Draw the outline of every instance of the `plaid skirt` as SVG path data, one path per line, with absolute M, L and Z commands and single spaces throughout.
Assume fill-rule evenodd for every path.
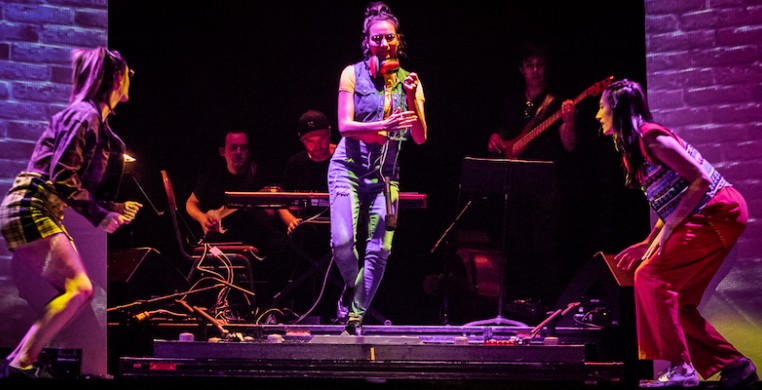
M 43 238 L 59 233 L 64 233 L 72 241 L 71 235 L 66 230 L 63 224 L 64 213 L 68 206 L 56 194 L 53 188 L 53 183 L 38 173 L 22 172 L 15 179 L 13 184 L 0 205 L 0 229 L 10 252 L 18 247 L 34 241 Z

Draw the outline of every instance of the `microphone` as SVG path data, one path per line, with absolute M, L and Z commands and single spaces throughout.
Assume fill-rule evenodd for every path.
M 386 201 L 386 206 L 387 212 L 385 220 L 386 230 L 388 231 L 392 231 L 396 230 L 397 224 L 397 216 L 394 212 L 392 205 L 391 195 L 390 188 L 390 179 L 388 176 L 384 176 L 384 193 Z
M 399 61 L 396 59 L 388 59 L 381 61 L 380 68 L 381 75 L 382 74 L 390 74 L 396 71 L 400 66 Z
M 397 216 L 393 214 L 387 214 L 386 217 L 386 230 L 389 231 L 395 231 L 397 226 Z
M 398 59 L 392 58 L 381 60 L 375 55 L 370 57 L 369 61 L 369 65 L 370 71 L 372 78 L 377 78 L 382 75 L 390 74 L 396 71 L 400 66 Z

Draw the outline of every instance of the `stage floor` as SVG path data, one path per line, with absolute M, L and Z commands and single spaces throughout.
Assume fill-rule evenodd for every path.
M 601 329 L 558 328 L 552 333 L 558 338 L 545 340 L 547 330 L 530 339 L 525 338 L 532 329 L 508 326 L 364 326 L 362 336 L 341 335 L 342 325 L 227 325 L 222 329 L 210 325 L 166 324 L 153 324 L 154 335 L 175 336 L 151 339 L 151 353 L 119 356 L 119 378 L 253 378 L 269 380 L 287 379 L 324 381 L 335 378 L 373 382 L 455 383 L 464 381 L 493 382 L 535 382 L 591 385 L 600 384 L 621 384 L 626 379 L 625 364 L 621 361 L 601 359 L 598 345 L 601 341 Z

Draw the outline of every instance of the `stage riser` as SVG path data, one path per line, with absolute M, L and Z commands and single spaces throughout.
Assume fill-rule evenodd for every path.
M 584 345 L 544 346 L 522 345 L 509 346 L 495 345 L 381 345 L 388 338 L 379 338 L 377 343 L 370 337 L 356 337 L 357 341 L 351 340 L 351 335 L 344 338 L 356 344 L 320 344 L 303 342 L 285 343 L 273 343 L 189 342 L 154 340 L 154 357 L 174 359 L 181 358 L 208 359 L 250 359 L 323 361 L 365 361 L 384 362 L 407 361 L 443 361 L 467 363 L 472 362 L 517 362 L 582 364 L 584 360 Z
M 592 365 L 585 362 L 585 347 L 581 345 L 498 345 L 480 344 L 456 345 L 426 344 L 407 336 L 329 336 L 314 338 L 313 342 L 303 341 L 288 341 L 281 343 L 253 342 L 209 342 L 154 340 L 153 356 L 149 358 L 127 357 L 120 358 L 120 375 L 124 377 L 191 377 L 292 378 L 319 379 L 325 378 L 403 380 L 431 380 L 435 381 L 474 380 L 605 382 L 621 382 L 623 370 L 621 363 L 596 363 Z
M 408 361 L 403 362 L 333 361 L 326 360 L 314 361 L 304 360 L 206 359 L 121 358 L 122 377 L 194 377 L 205 378 L 214 377 L 237 378 L 284 378 L 323 379 L 327 378 L 356 379 L 370 379 L 432 381 L 489 380 L 547 382 L 565 381 L 583 383 L 617 383 L 621 381 L 623 369 L 621 365 L 616 363 L 589 365 L 582 363 L 454 362 Z
M 529 343 L 513 343 L 517 335 L 527 334 L 529 329 L 500 326 L 491 327 L 425 326 L 365 326 L 363 336 L 339 335 L 344 328 L 339 325 L 270 325 L 228 324 L 229 336 L 215 340 L 206 338 L 219 332 L 208 325 L 182 326 L 165 324 L 154 327 L 150 354 L 122 355 L 118 358 L 118 376 L 144 378 L 210 377 L 241 378 L 313 379 L 324 380 L 330 378 L 429 381 L 441 382 L 462 381 L 553 382 L 622 383 L 626 370 L 620 359 L 602 360 L 594 348 L 604 332 L 600 329 L 558 328 L 554 331 L 561 343 L 557 345 L 543 345 L 541 336 Z M 179 332 L 191 332 L 195 341 L 179 341 Z

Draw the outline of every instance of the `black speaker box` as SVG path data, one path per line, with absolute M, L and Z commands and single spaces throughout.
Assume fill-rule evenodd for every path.
M 598 252 L 580 268 L 557 302 L 557 307 L 562 308 L 573 302 L 581 302 L 577 308 L 559 320 L 556 326 L 574 328 L 585 328 L 596 331 L 601 335 L 595 352 L 596 358 L 590 360 L 623 361 L 625 368 L 625 381 L 637 383 L 637 378 L 641 377 L 644 368 L 642 361 L 638 361 L 635 322 L 634 291 L 632 286 L 620 285 L 607 263 L 605 253 Z
M 110 252 L 108 258 L 108 293 L 109 307 L 138 300 L 145 300 L 189 289 L 189 283 L 178 269 L 157 250 L 153 248 L 147 247 L 145 248 L 135 248 Z
M 54 378 L 62 380 L 72 380 L 81 379 L 82 349 L 76 348 L 56 348 L 48 347 L 41 350 L 37 361 L 37 365 L 43 366 Z M 11 348 L 0 348 L 0 356 L 6 356 L 11 353 Z
M 618 325 L 623 321 L 632 321 L 634 312 L 633 289 L 629 286 L 620 286 L 615 277 L 609 268 L 602 252 L 598 252 L 580 268 L 562 294 L 557 303 L 556 307 L 561 308 L 572 302 L 582 302 L 575 314 L 569 313 L 566 318 L 560 319 L 559 326 L 599 326 Z

